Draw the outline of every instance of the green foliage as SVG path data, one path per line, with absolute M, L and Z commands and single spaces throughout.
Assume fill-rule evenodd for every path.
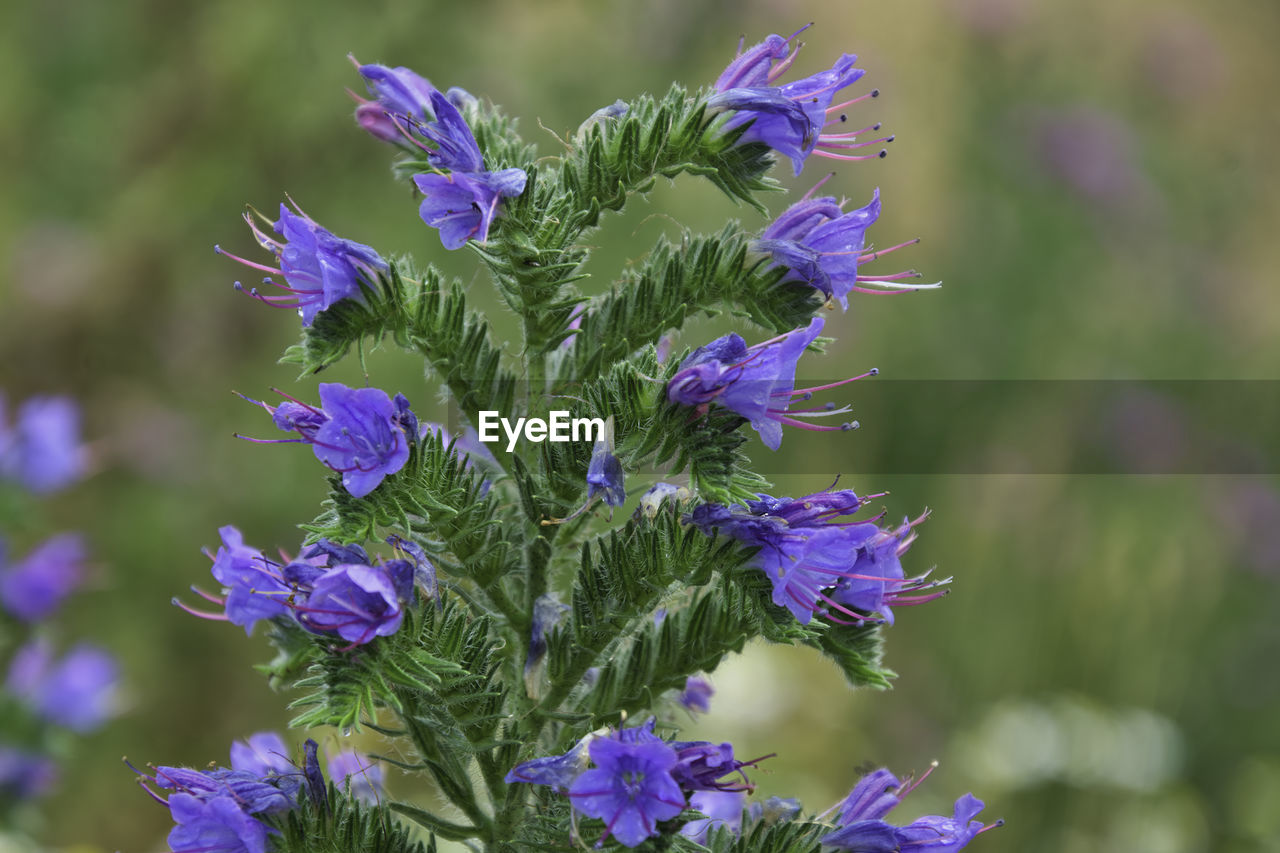
M 647 345 L 654 344 L 669 330 L 682 328 L 686 319 L 697 313 L 713 314 L 721 306 L 731 306 L 737 314 L 776 334 L 807 324 L 821 303 L 818 291 L 806 285 L 781 284 L 786 270 L 770 269 L 762 257 L 749 257 L 749 238 L 736 223 L 730 223 L 716 236 L 685 234 L 680 246 L 661 239 L 638 267 L 627 270 L 609 292 L 588 302 L 578 333 L 587 346 L 574 346 L 561 364 L 561 375 L 566 379 L 594 376 Z
M 332 488 L 325 512 L 310 524 L 303 525 L 311 540 L 323 538 L 341 542 L 359 542 L 379 539 L 379 529 L 393 529 L 418 542 L 440 566 L 454 576 L 472 578 L 486 585 L 517 568 L 518 551 L 502 532 L 500 507 L 494 496 L 485 494 L 485 473 L 468 469 L 452 444 L 444 445 L 436 435 L 423 436 L 412 448 L 404 468 L 390 476 L 366 498 L 354 498 L 342 487 L 340 476 L 331 477 Z
M 280 833 L 272 838 L 273 849 L 278 853 L 350 853 L 355 850 L 364 853 L 436 853 L 436 842 L 432 838 L 425 844 L 415 838 L 409 829 L 396 819 L 387 806 L 368 806 L 340 792 L 332 784 L 328 788 L 328 807 L 317 806 L 303 793 L 300 808 L 286 813 L 275 821 Z

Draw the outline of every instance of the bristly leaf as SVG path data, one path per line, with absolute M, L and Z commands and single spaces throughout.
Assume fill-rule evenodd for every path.
M 559 376 L 562 382 L 594 376 L 647 345 L 654 344 L 669 330 L 682 328 L 687 319 L 700 311 L 711 315 L 719 306 L 728 306 L 757 325 L 777 335 L 808 323 L 823 301 L 816 290 L 807 286 L 781 282 L 787 271 L 769 267 L 764 258 L 748 253 L 749 237 L 732 221 L 717 236 L 686 235 L 681 245 L 673 245 L 663 237 L 640 265 L 627 271 L 608 293 L 588 301 L 574 342 L 560 361 Z
M 341 542 L 359 542 L 378 539 L 381 528 L 396 529 L 413 539 L 454 576 L 475 578 L 483 587 L 515 569 L 519 562 L 518 544 L 509 542 L 501 529 L 499 505 L 493 495 L 486 492 L 485 474 L 467 467 L 452 443 L 447 446 L 441 443 L 437 435 L 427 434 L 414 445 L 403 469 L 387 477 L 378 488 L 364 498 L 353 497 L 342 487 L 340 477 L 331 477 L 332 489 L 323 514 L 310 524 L 303 525 L 311 540 L 323 538 Z
M 327 790 L 329 809 L 316 806 L 306 797 L 302 797 L 300 807 L 269 820 L 280 832 L 272 836 L 271 849 L 277 853 L 349 853 L 354 850 L 363 853 L 436 853 L 435 839 L 431 837 L 425 845 L 397 820 L 386 806 L 368 806 L 354 799 L 330 784 Z

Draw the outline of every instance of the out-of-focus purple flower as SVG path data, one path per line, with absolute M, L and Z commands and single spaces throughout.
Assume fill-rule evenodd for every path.
M 118 664 L 110 654 L 94 646 L 82 644 L 74 648 L 55 664 L 51 649 L 47 642 L 37 640 L 19 649 L 11 662 L 6 686 L 46 721 L 83 734 L 99 727 L 116 712 L 116 691 L 119 678 Z
M 84 542 L 78 534 L 67 533 L 55 536 L 33 549 L 22 561 L 11 566 L 0 568 L 0 602 L 15 618 L 34 623 L 51 615 L 61 603 L 81 582 L 86 554 Z
M 750 124 L 740 138 L 739 143 L 761 142 L 791 159 L 797 176 L 802 171 L 806 158 L 812 154 L 840 160 L 859 160 L 885 156 L 884 148 L 873 154 L 851 154 L 851 150 L 893 141 L 893 136 L 858 142 L 857 137 L 880 128 L 879 124 L 851 132 L 824 132 L 827 127 L 845 122 L 847 117 L 839 110 L 878 95 L 878 90 L 832 106 L 835 93 L 859 80 L 866 72 L 854 66 L 857 56 L 844 54 L 828 70 L 779 86 L 773 85 L 793 63 L 799 50 L 788 47 L 798 32 L 789 39 L 772 34 L 763 42 L 739 54 L 715 83 L 716 94 L 708 101 L 709 108 L 736 111 L 723 127 L 728 131 Z
M 367 643 L 376 637 L 391 635 L 399 629 L 403 619 L 403 608 L 393 580 L 384 568 L 361 565 L 340 565 L 327 571 L 315 581 L 304 603 L 297 606 L 298 619 L 304 626 L 320 632 L 333 632 L 354 646 Z
M 222 585 L 225 596 L 225 614 L 228 621 L 244 628 L 248 636 L 258 621 L 285 615 L 289 612 L 287 598 L 294 590 L 282 580 L 280 564 L 266 558 L 261 551 L 245 545 L 240 530 L 229 525 L 218 529 L 222 544 L 213 558 L 212 575 Z
M 762 822 L 767 826 L 792 820 L 801 813 L 801 805 L 797 799 L 772 796 L 762 802 L 752 803 L 747 810 L 747 818 L 752 823 Z
M 1094 107 L 1072 107 L 1061 110 L 1033 115 L 1031 145 L 1042 169 L 1075 193 L 1095 211 L 1134 212 L 1152 201 L 1152 187 L 1135 151 L 1137 147 L 1132 128 L 1119 116 Z
M 711 790 L 694 792 L 689 799 L 689 806 L 703 813 L 707 818 L 690 821 L 681 828 L 680 833 L 700 844 L 706 845 L 708 835 L 713 829 L 725 828 L 735 835 L 740 835 L 746 798 L 746 791 L 732 791 Z
M 918 780 L 901 781 L 885 768 L 864 776 L 839 806 L 838 823 L 840 828 L 822 838 L 823 845 L 859 853 L 897 853 L 902 850 L 927 850 L 936 853 L 954 853 L 964 847 L 979 833 L 1003 824 L 1001 820 L 987 826 L 974 819 L 985 805 L 970 793 L 956 800 L 953 817 L 925 816 L 901 828 L 882 819 L 928 776 L 927 772 Z
M 714 693 L 714 689 L 707 679 L 697 676 L 689 676 L 686 681 L 686 685 L 680 694 L 677 701 L 688 710 L 692 712 L 708 713 L 710 709 L 710 700 Z
M 175 793 L 167 801 L 176 825 L 166 838 L 173 853 L 266 853 L 268 829 L 265 824 L 241 810 L 238 803 L 228 795 L 205 800 L 184 793 Z
M 257 220 L 270 221 L 255 211 L 245 213 L 244 217 L 258 243 L 276 257 L 279 267 L 274 268 L 233 255 L 216 246 L 215 250 L 249 267 L 269 274 L 263 282 L 283 291 L 277 295 L 264 295 L 255 288 L 247 290 L 251 295 L 268 305 L 298 309 L 304 326 L 310 326 L 317 314 L 344 299 L 362 299 L 362 282 L 371 284 L 377 280 L 379 273 L 388 269 L 388 264 L 369 246 L 335 236 L 296 207 L 296 213 L 281 203 L 279 219 L 273 225 L 275 232 L 283 237 L 283 241 L 267 236 Z M 283 276 L 283 284 L 269 276 Z
M 605 836 L 613 836 L 625 846 L 635 847 L 656 833 L 657 822 L 675 817 L 686 807 L 686 799 L 672 775 L 677 759 L 675 750 L 660 740 L 623 741 L 614 737 L 598 737 L 592 741 L 588 749 L 595 768 L 582 773 L 570 786 L 569 795 L 576 810 L 581 814 L 603 820 L 606 826 Z
M 350 795 L 357 800 L 372 805 L 378 802 L 383 790 L 383 774 L 381 766 L 369 757 L 356 751 L 349 750 L 338 753 L 330 757 L 327 763 L 327 773 L 330 779 L 339 789 L 348 788 Z
M 14 425 L 10 428 L 5 419 L 4 400 L 0 395 L 0 477 L 13 479 L 32 492 L 43 494 L 56 491 L 76 481 L 83 475 L 85 467 L 84 452 L 80 442 L 80 417 L 78 405 L 70 397 L 40 396 L 30 398 L 19 405 Z
M 582 321 L 586 311 L 587 303 L 583 302 L 578 304 L 572 309 L 567 326 L 574 334 L 569 334 L 560 344 L 561 349 L 568 349 L 572 347 L 577 336 L 577 332 L 581 327 Z
M 566 617 L 570 610 L 569 606 L 560 602 L 552 593 L 545 593 L 537 598 L 534 603 L 530 642 L 524 670 L 526 689 L 531 696 L 536 696 L 540 691 L 540 680 L 541 666 L 547 651 L 547 634 L 559 624 Z
M 861 375 L 819 387 L 795 390 L 795 372 L 800 356 L 822 331 L 824 319 L 815 317 L 808 326 L 750 347 L 736 334 L 727 335 L 693 351 L 683 362 L 668 384 L 667 397 L 670 402 L 702 408 L 717 402 L 747 419 L 766 445 L 775 450 L 780 446 L 783 424 L 813 431 L 851 430 L 857 427 L 857 421 L 828 426 L 810 423 L 804 419 L 840 415 L 851 410 L 847 407 L 792 408 L 796 402 L 808 400 L 813 392 L 828 389 L 877 374 L 875 369 Z
M 284 741 L 276 732 L 265 731 L 253 734 L 245 741 L 234 741 L 230 749 L 230 762 L 233 770 L 250 772 L 260 777 L 266 777 L 272 774 L 283 775 L 296 773 L 296 767 L 289 757 L 290 753 Z
M 0 800 L 10 797 L 17 799 L 31 799 L 41 796 L 50 790 L 57 780 L 57 765 L 54 760 L 46 756 L 10 747 L 6 745 L 0 745 Z
M 915 240 L 879 251 L 866 251 L 866 230 L 878 218 L 880 211 L 879 193 L 877 189 L 866 206 L 845 213 L 833 197 L 803 199 L 790 207 L 771 224 L 753 244 L 753 249 L 771 256 L 773 266 L 786 268 L 790 271 L 786 279 L 806 283 L 821 291 L 847 309 L 849 292 L 878 294 L 910 292 L 940 286 L 936 284 L 902 284 L 903 280 L 920 276 L 914 269 L 880 276 L 861 274 L 858 265 L 892 251 L 913 244 Z

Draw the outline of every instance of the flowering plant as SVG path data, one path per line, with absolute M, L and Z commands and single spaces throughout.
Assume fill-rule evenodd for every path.
M 603 292 L 586 293 L 583 270 L 591 230 L 661 177 L 700 176 L 761 215 L 779 156 L 799 175 L 812 156 L 847 161 L 883 156 L 877 125 L 845 132 L 846 109 L 878 93 L 832 102 L 865 75 L 848 53 L 814 75 L 779 84 L 801 51 L 798 34 L 742 49 L 712 87 L 616 102 L 587 118 L 557 157 L 539 158 L 500 110 L 455 87 L 444 92 L 408 68 L 355 63 L 370 97 L 357 96 L 358 126 L 397 150 L 396 171 L 420 196 L 419 213 L 447 250 L 472 251 L 521 325 L 518 359 L 508 355 L 460 282 L 327 231 L 295 206 L 282 205 L 272 238 L 249 216 L 253 239 L 277 258 L 278 268 L 231 255 L 285 293 L 255 297 L 299 312 L 302 338 L 284 357 L 312 376 L 368 341 L 388 341 L 421 358 L 449 395 L 456 426 L 420 421 L 425 395 L 320 383 L 317 406 L 287 395 L 279 405 L 256 402 L 289 437 L 253 441 L 309 444 L 329 479 L 330 494 L 295 555 L 268 556 L 228 525 L 211 557 L 215 589 L 191 613 L 266 633 L 280 654 L 263 668 L 275 684 L 298 689 L 296 727 L 369 728 L 390 740 L 382 760 L 431 779 L 446 806 L 400 800 L 382 789 L 378 756 L 331 759 L 326 781 L 313 739 L 298 757 L 276 736 L 263 732 L 232 750 L 230 769 L 154 768 L 141 783 L 172 810 L 174 851 L 303 849 L 419 850 L 446 838 L 486 852 L 571 848 L 576 841 L 612 848 L 751 851 L 961 849 L 988 826 L 974 819 L 983 803 L 966 794 L 951 817 L 927 816 L 900 827 L 884 819 L 914 785 L 877 770 L 825 815 L 809 815 L 789 800 L 750 801 L 759 756 L 743 760 L 729 743 L 680 740 L 664 708 L 707 709 L 713 690 L 704 676 L 752 638 L 813 647 L 836 663 L 853 686 L 887 686 L 880 637 L 895 608 L 936 599 L 942 585 L 901 565 L 923 517 L 888 527 L 868 508 L 874 497 L 830 489 L 800 498 L 772 497 L 744 451 L 753 428 L 769 451 L 779 448 L 785 429 L 850 430 L 855 422 L 820 422 L 848 408 L 806 405 L 812 395 L 876 373 L 797 390 L 798 359 L 822 348 L 823 309 L 847 308 L 850 294 L 918 289 L 913 271 L 868 276 L 860 268 L 883 254 L 867 248 L 881 200 L 846 213 L 835 197 L 804 198 L 766 227 L 730 223 L 718 233 L 661 242 Z M 672 338 L 691 318 L 727 307 L 763 342 L 732 333 L 668 359 Z M 585 441 L 547 439 L 546 419 L 567 399 L 599 430 Z M 499 413 L 526 438 L 489 452 L 482 417 Z M 636 484 L 644 470 L 676 481 Z M 634 513 L 614 516 L 634 497 Z

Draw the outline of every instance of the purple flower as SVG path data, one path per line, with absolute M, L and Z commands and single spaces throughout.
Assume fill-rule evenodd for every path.
M 536 758 L 518 765 L 508 772 L 504 780 L 507 784 L 521 783 L 547 785 L 558 793 L 564 793 L 577 778 L 587 770 L 589 761 L 588 746 L 598 735 L 590 734 L 579 740 L 565 755 Z
M 1001 820 L 987 826 L 974 819 L 985 805 L 970 793 L 956 800 L 953 817 L 925 816 L 901 828 L 882 819 L 928 776 L 928 771 L 919 779 L 902 782 L 888 770 L 882 768 L 862 778 L 839 807 L 838 821 L 840 828 L 822 838 L 823 845 L 859 853 L 898 853 L 902 851 L 928 850 L 937 853 L 956 853 L 979 833 L 1001 825 Z
M 278 440 L 249 439 L 261 443 L 277 443 L 295 441 L 310 443 L 317 458 L 333 470 L 341 473 L 344 487 L 355 497 L 364 497 L 374 490 L 385 477 L 400 470 L 409 458 L 409 437 L 406 433 L 406 424 L 417 422 L 403 405 L 397 406 L 385 392 L 375 388 L 354 389 L 338 383 L 320 383 L 321 409 L 294 401 L 287 401 L 276 407 L 251 399 L 272 414 L 274 424 L 282 430 L 298 432 L 300 439 Z
M 707 818 L 690 821 L 681 828 L 680 833 L 705 846 L 709 832 L 722 826 L 736 836 L 740 834 L 746 797 L 746 791 L 734 791 L 710 790 L 694 792 L 689 799 L 689 806 L 703 813 Z
M 688 676 L 686 684 L 677 701 L 690 712 L 708 713 L 710 709 L 710 700 L 714 693 L 714 689 L 707 679 L 697 676 Z
M 736 334 L 727 335 L 697 349 L 686 358 L 668 385 L 668 399 L 674 403 L 703 408 L 714 402 L 726 407 L 748 420 L 767 446 L 776 450 L 780 446 L 783 424 L 813 431 L 851 430 L 857 427 L 856 421 L 833 426 L 811 424 L 803 419 L 843 414 L 849 411 L 848 407 L 793 408 L 794 403 L 808 399 L 814 391 L 824 390 L 877 374 L 876 370 L 831 384 L 808 389 L 795 390 L 795 372 L 799 358 L 820 333 L 824 324 L 823 318 L 814 318 L 808 326 L 750 347 Z
M 79 585 L 82 579 L 86 551 L 82 538 L 77 534 L 67 533 L 53 537 L 32 550 L 23 561 L 0 571 L 0 601 L 11 614 L 25 622 L 35 622 L 45 618 L 55 611 L 63 599 Z
M 605 838 L 611 835 L 625 846 L 634 847 L 657 833 L 657 822 L 675 817 L 686 807 L 686 800 L 671 772 L 676 766 L 677 756 L 672 747 L 659 740 L 640 739 L 625 741 L 616 736 L 594 738 L 589 747 L 590 757 L 596 768 L 582 773 L 571 785 L 569 793 L 575 809 L 582 814 L 605 821 Z
M 329 758 L 326 769 L 329 777 L 339 789 L 347 787 L 352 797 L 367 804 L 377 804 L 383 788 L 383 777 L 382 768 L 373 760 L 358 752 L 349 750 L 340 752 Z
M 79 479 L 84 473 L 85 466 L 84 453 L 80 443 L 80 415 L 76 403 L 68 397 L 42 396 L 29 398 L 19 407 L 14 425 L 10 429 L 6 422 L 3 397 L 0 395 L 0 477 L 11 478 L 33 492 L 42 494 L 56 491 Z
M 894 616 L 891 607 L 898 604 L 918 604 L 943 596 L 945 590 L 922 595 L 909 594 L 945 584 L 947 580 L 932 582 L 927 580 L 927 574 L 911 579 L 906 578 L 900 559 L 917 537 L 914 528 L 927 516 L 923 514 L 914 520 L 905 520 L 896 528 L 879 529 L 858 548 L 854 562 L 840 580 L 831 596 L 833 605 L 845 605 L 862 611 L 879 613 L 889 624 L 893 624 Z
M 0 745 L 0 800 L 10 797 L 17 799 L 29 799 L 38 797 L 49 791 L 57 780 L 57 764 L 50 757 L 10 747 L 6 745 Z
M 892 606 L 918 604 L 940 597 L 944 591 L 913 594 L 945 585 L 949 580 L 930 581 L 927 574 L 907 579 L 897 558 L 914 542 L 913 528 L 926 518 L 924 514 L 893 529 L 882 529 L 873 521 L 838 520 L 856 513 L 870 498 L 860 498 L 849 490 L 817 493 L 801 499 L 775 498 L 765 494 L 739 508 L 706 503 L 695 508 L 685 519 L 710 535 L 714 529 L 759 549 L 752 561 L 772 582 L 774 603 L 787 608 L 805 625 L 817 612 L 836 624 L 861 624 L 874 619 L 864 613 L 877 613 L 892 625 Z
M 176 826 L 168 835 L 168 844 L 173 853 L 265 853 L 268 829 L 263 823 L 242 811 L 238 803 L 229 796 L 220 796 L 205 801 L 186 793 L 176 793 L 169 797 L 168 804 Z
M 399 629 L 403 618 L 402 602 L 394 581 L 385 566 L 340 565 L 330 569 L 314 581 L 304 603 L 297 606 L 299 620 L 304 626 L 320 632 L 334 632 L 353 646 L 367 643 L 377 636 L 389 636 Z
M 671 772 L 678 785 L 684 790 L 691 791 L 720 790 L 749 790 L 751 786 L 744 775 L 740 773 L 742 782 L 719 781 L 726 775 L 740 771 L 742 767 L 752 765 L 756 762 L 743 762 L 735 760 L 733 746 L 728 743 L 715 744 L 703 741 L 677 742 L 669 744 L 677 753 L 677 763 Z
M 337 237 L 322 227 L 295 206 L 296 214 L 282 203 L 280 207 L 280 217 L 272 226 L 283 238 L 283 242 L 269 236 L 259 227 L 258 218 L 268 221 L 255 211 L 244 216 L 257 242 L 276 257 L 279 269 L 259 264 L 226 252 L 217 246 L 215 250 L 253 269 L 284 277 L 284 284 L 268 276 L 263 282 L 284 291 L 277 295 L 263 295 L 254 287 L 248 293 L 266 304 L 278 307 L 297 308 L 304 326 L 310 326 L 317 314 L 344 299 L 362 299 L 362 287 L 375 281 L 379 273 L 388 269 L 388 264 L 369 246 Z
M 294 591 L 282 578 L 280 564 L 265 557 L 260 550 L 245 545 L 240 530 L 230 525 L 218 529 L 222 544 L 213 558 L 212 575 L 221 584 L 225 597 L 225 618 L 233 624 L 244 627 L 247 635 L 251 633 L 256 622 L 285 615 L 289 612 L 288 598 Z
M 85 644 L 75 647 L 55 664 L 48 643 L 37 640 L 19 649 L 11 662 L 6 686 L 47 721 L 83 734 L 98 728 L 116 712 L 116 689 L 119 678 L 118 664 L 112 656 L 99 648 Z
M 265 777 L 259 773 L 249 770 L 218 768 L 202 771 L 180 767 L 159 766 L 155 769 L 154 775 L 143 778 L 160 788 L 207 801 L 222 797 L 230 798 L 247 814 L 272 814 L 291 810 L 297 806 L 297 795 L 300 785 L 295 775 Z
M 793 63 L 799 50 L 788 48 L 797 33 L 787 40 L 772 34 L 763 42 L 739 54 L 715 82 L 716 94 L 707 102 L 710 108 L 736 111 L 723 127 L 726 131 L 749 125 L 739 139 L 740 143 L 760 142 L 790 158 L 797 176 L 810 153 L 841 160 L 858 160 L 884 156 L 884 150 L 868 155 L 848 154 L 849 150 L 893 140 L 892 136 L 864 142 L 857 142 L 858 135 L 880 128 L 879 123 L 854 132 L 824 133 L 828 126 L 843 123 L 847 118 L 838 111 L 877 94 L 879 90 L 832 106 L 835 93 L 859 80 L 866 72 L 854 66 L 857 56 L 845 54 L 828 70 L 779 86 L 773 85 Z
M 611 417 L 606 423 L 605 437 L 595 442 L 586 477 L 588 488 L 588 500 L 603 492 L 605 504 L 614 507 L 621 506 L 626 501 L 625 480 L 625 473 L 620 462 L 613 453 L 614 447 L 613 421 Z
M 245 741 L 234 741 L 230 749 L 230 761 L 232 770 L 249 772 L 264 778 L 272 774 L 281 775 L 296 773 L 296 768 L 289 757 L 290 753 L 283 739 L 276 732 L 264 731 L 252 735 Z
M 490 228 L 500 200 L 521 195 L 526 185 L 527 177 L 524 171 L 519 169 L 507 169 L 496 173 L 485 171 L 475 173 L 453 172 L 448 174 L 424 173 L 413 176 L 413 181 L 424 197 L 419 210 L 420 216 L 426 224 L 439 230 L 442 243 L 446 249 L 454 250 L 463 247 L 471 238 L 482 244 L 487 241 Z
M 771 255 L 773 266 L 788 268 L 790 272 L 786 280 L 806 283 L 821 291 L 847 309 L 849 292 L 882 294 L 908 292 L 938 287 L 938 284 L 902 284 L 901 280 L 918 277 L 916 270 L 907 270 L 882 276 L 859 274 L 859 264 L 916 242 L 912 241 L 879 251 L 865 252 L 867 228 L 878 218 L 880 210 L 879 193 L 877 189 L 867 206 L 844 213 L 834 198 L 803 199 L 790 207 L 773 222 L 753 244 L 753 249 Z
M 424 123 L 432 119 L 431 96 L 437 91 L 430 82 L 406 67 L 389 68 L 378 64 L 361 65 L 357 64 L 357 69 L 366 82 L 367 90 L 376 97 L 376 101 L 361 100 L 356 110 L 356 117 L 361 126 L 377 138 L 394 143 L 404 143 L 408 125 Z
M 414 129 L 432 145 L 419 144 L 427 153 L 428 162 L 439 171 L 416 174 L 412 180 L 425 197 L 420 206 L 420 217 L 430 226 L 439 229 L 443 245 L 450 250 L 460 248 L 470 239 L 485 242 L 500 199 L 519 196 L 526 186 L 527 175 L 523 170 L 514 168 L 493 172 L 487 170 L 475 138 L 458 109 L 446 96 L 434 90 L 428 98 L 435 119 Z

